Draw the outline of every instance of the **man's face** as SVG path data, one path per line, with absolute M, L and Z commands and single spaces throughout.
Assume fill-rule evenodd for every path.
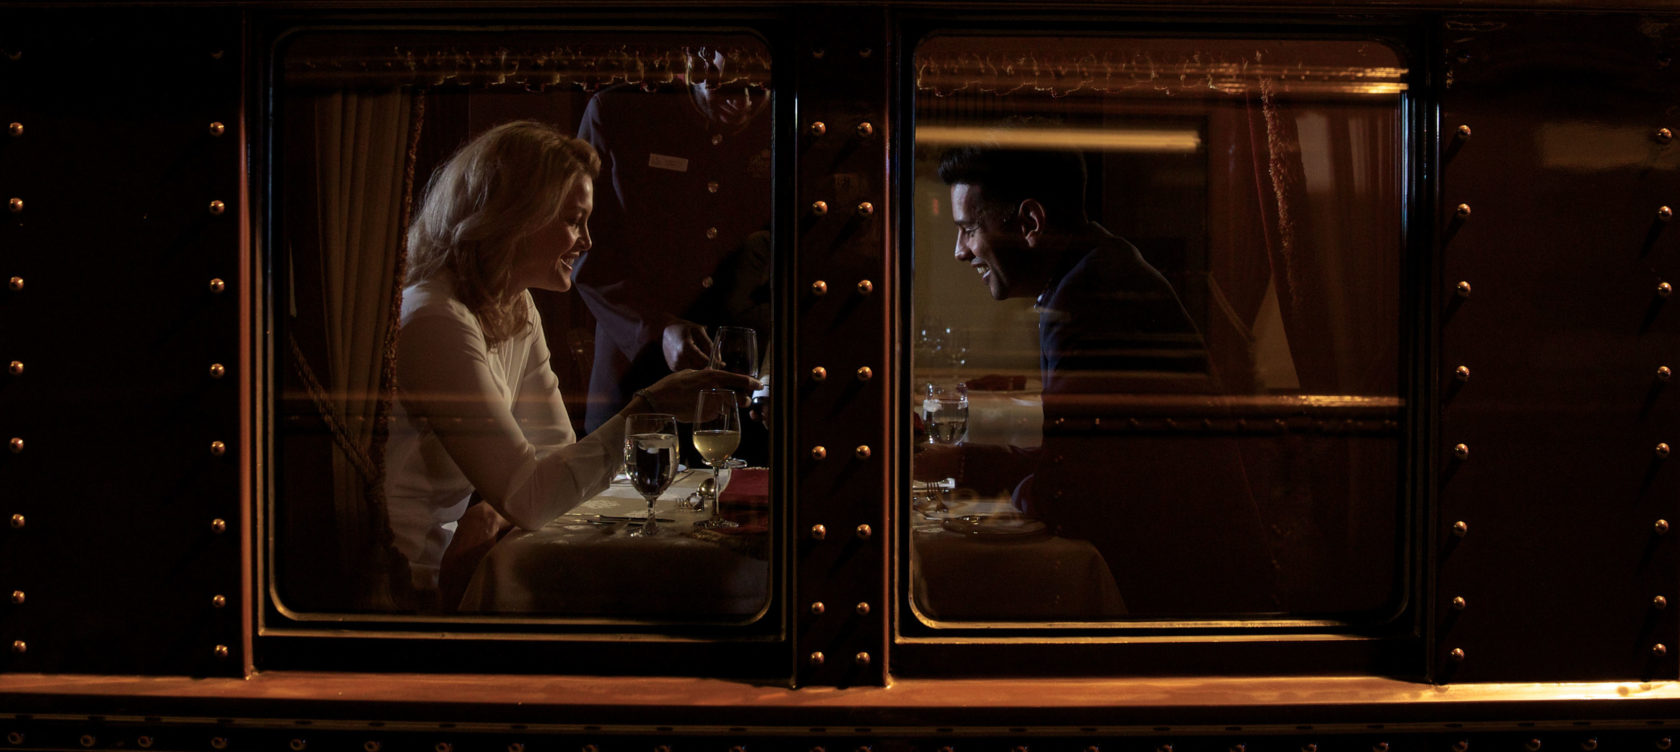
M 696 82 L 692 87 L 697 102 L 709 119 L 728 127 L 737 127 L 745 124 L 763 110 L 769 99 L 769 92 L 765 87 L 732 80 L 731 62 L 722 52 L 701 48 L 691 61 L 691 79 Z
M 979 186 L 958 182 L 952 186 L 952 217 L 958 232 L 955 249 L 955 259 L 975 269 L 995 300 L 1032 295 L 1038 291 L 1028 289 L 1030 280 L 1035 278 L 1036 256 L 1024 238 L 1020 224 L 1012 218 L 984 216 Z

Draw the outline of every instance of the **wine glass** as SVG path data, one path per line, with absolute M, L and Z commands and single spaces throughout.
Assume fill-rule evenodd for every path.
M 736 393 L 726 389 L 705 389 L 698 393 L 693 430 L 693 443 L 705 463 L 713 469 L 712 491 L 702 501 L 711 501 L 711 512 L 708 518 L 695 523 L 695 527 L 710 528 L 736 527 L 737 523 L 718 517 L 718 501 L 722 488 L 719 472 L 729 461 L 740 442 L 741 430 Z
M 961 384 L 953 388 L 943 388 L 935 387 L 923 403 L 924 422 L 930 444 L 947 445 L 960 443 L 966 433 L 969 409 L 966 391 Z M 925 515 L 949 511 L 945 499 L 949 491 L 954 490 L 954 484 L 948 488 L 944 481 L 930 481 L 924 484 L 924 501 L 915 507 Z
M 636 489 L 648 501 L 648 513 L 645 523 L 630 535 L 650 538 L 658 533 L 654 508 L 655 501 L 673 482 L 677 461 L 678 446 L 675 415 L 648 413 L 628 416 L 624 451 L 626 471 Z
M 713 339 L 710 364 L 712 368 L 748 376 L 756 379 L 759 375 L 759 365 L 756 330 L 746 327 L 725 326 L 719 327 Z

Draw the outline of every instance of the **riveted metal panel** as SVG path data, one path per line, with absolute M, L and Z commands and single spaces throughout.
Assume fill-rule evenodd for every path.
M 795 513 L 795 680 L 801 684 L 859 685 L 885 683 L 887 545 L 886 480 L 890 457 L 885 406 L 887 304 L 891 297 L 886 272 L 886 98 L 888 50 L 882 49 L 887 20 L 881 8 L 807 8 L 798 26 L 805 38 L 798 47 L 798 177 L 792 214 L 797 217 L 796 304 L 798 314 L 795 371 L 786 383 L 797 383 L 799 408 L 795 450 L 800 504 Z
M 106 10 L 90 25 L 85 11 L 13 10 L 0 14 L 0 116 L 9 129 L 0 139 L 0 194 L 18 199 L 0 223 L 0 276 L 19 279 L 0 295 L 0 358 L 12 364 L 0 385 L 0 430 L 14 449 L 0 456 L 0 507 L 13 524 L 0 529 L 0 637 L 7 647 L 0 671 L 213 674 L 242 674 L 241 384 L 245 382 L 240 345 L 241 173 L 241 26 L 239 14 L 222 10 Z
M 1668 446 L 1680 444 L 1676 387 L 1658 374 L 1680 354 L 1680 304 L 1665 285 L 1680 283 L 1680 238 L 1659 212 L 1680 200 L 1680 148 L 1657 136 L 1660 128 L 1679 126 L 1680 73 L 1667 63 L 1679 40 L 1670 18 L 1598 15 L 1503 14 L 1445 18 L 1440 119 L 1440 278 L 1433 294 L 1440 307 L 1438 498 L 1435 523 L 1432 665 L 1438 681 L 1675 678 L 1675 610 L 1654 608 L 1653 597 L 1676 598 L 1675 538 L 1659 533 L 1660 521 L 1676 519 L 1680 469 Z

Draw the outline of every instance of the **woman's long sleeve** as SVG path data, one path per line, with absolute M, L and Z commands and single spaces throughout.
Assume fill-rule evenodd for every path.
M 504 516 L 522 528 L 535 529 L 605 489 L 622 461 L 623 419 L 609 421 L 587 437 L 575 442 L 555 378 L 548 367 L 548 352 L 534 315 L 535 337 L 517 337 L 500 347 L 526 347 L 522 367 L 503 384 L 497 377 L 491 360 L 506 356 L 488 349 L 476 322 L 446 315 L 421 315 L 405 323 L 399 337 L 397 371 L 404 409 L 436 436 L 448 456 L 478 493 Z

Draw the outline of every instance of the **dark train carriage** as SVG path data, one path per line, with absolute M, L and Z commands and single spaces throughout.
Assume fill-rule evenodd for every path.
M 0 3 L 0 278 L 0 438 L 0 593 L 0 719 L 9 749 L 991 750 L 996 749 L 1669 749 L 1680 729 L 1677 519 L 1680 240 L 1670 226 L 1680 193 L 1680 9 L 1661 2 L 1097 3 Z M 697 358 L 714 371 L 755 360 L 752 410 L 667 409 L 693 428 L 635 433 L 610 416 L 658 405 L 658 376 Z M 541 159 L 469 162 L 486 139 L 516 129 L 578 137 L 602 163 L 596 174 L 451 195 L 473 163 L 497 177 L 540 173 Z M 466 354 L 421 347 L 433 300 L 454 301 L 479 347 Z M 431 391 L 437 373 L 497 374 L 478 399 Z M 468 262 L 497 308 L 467 302 Z M 549 227 L 570 232 L 549 259 Z

